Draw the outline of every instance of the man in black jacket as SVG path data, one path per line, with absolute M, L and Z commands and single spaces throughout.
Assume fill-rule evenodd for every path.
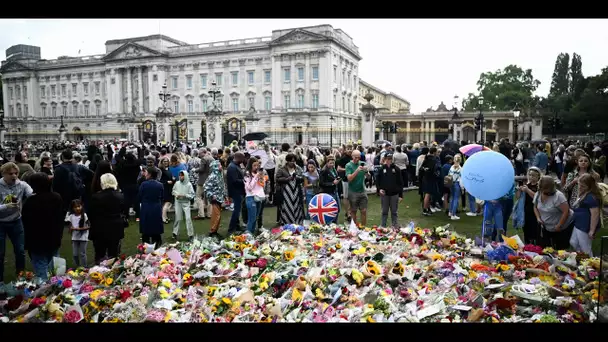
M 93 177 L 93 172 L 84 166 L 74 163 L 73 154 L 69 149 L 62 152 L 61 156 L 63 163 L 57 166 L 54 171 L 53 186 L 53 191 L 59 193 L 63 200 L 65 213 L 69 210 L 72 200 L 77 199 L 82 199 L 86 194 L 86 184 L 90 184 Z M 85 212 L 88 207 L 85 201 Z
M 384 163 L 381 167 L 378 174 L 378 183 L 377 185 L 381 199 L 382 214 L 381 219 L 381 226 L 386 227 L 387 223 L 389 208 L 391 212 L 391 219 L 393 227 L 398 228 L 398 204 L 403 200 L 403 183 L 400 171 L 392 162 L 393 158 L 392 154 L 388 153 L 384 156 Z

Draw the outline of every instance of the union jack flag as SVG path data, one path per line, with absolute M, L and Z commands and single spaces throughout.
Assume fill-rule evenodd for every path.
M 325 193 L 321 193 L 314 196 L 311 200 L 308 206 L 309 215 L 312 220 L 320 224 L 324 225 L 329 224 L 335 220 L 338 214 L 339 209 L 338 204 L 334 198 L 330 195 Z

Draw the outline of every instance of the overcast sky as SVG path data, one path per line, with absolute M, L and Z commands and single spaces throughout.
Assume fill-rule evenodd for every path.
M 0 21 L 0 48 L 2 57 L 8 47 L 18 44 L 41 46 L 42 59 L 54 59 L 62 55 L 89 55 L 105 53 L 104 41 L 160 33 L 166 35 L 191 44 L 271 35 L 272 30 L 326 24 L 343 30 L 352 37 L 360 52 L 359 77 L 385 91 L 394 92 L 411 102 L 412 112 L 420 112 L 431 106 L 435 108 L 442 100 L 451 108 L 454 95 L 466 97 L 469 92 L 477 92 L 476 82 L 482 72 L 500 69 L 510 64 L 532 69 L 535 77 L 542 82 L 537 94 L 545 96 L 548 92 L 556 57 L 560 52 L 577 53 L 582 56 L 584 76 L 595 75 L 608 65 L 608 20 L 555 20 L 541 19 L 495 20 L 455 19 L 451 20 L 409 19 L 296 19 L 278 20 L 272 19 L 230 20 L 196 19 L 162 20 L 144 19 L 81 20 L 61 19 L 27 20 L 1 20 Z

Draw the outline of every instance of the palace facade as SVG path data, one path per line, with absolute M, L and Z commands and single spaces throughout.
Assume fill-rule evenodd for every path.
M 7 139 L 57 139 L 62 118 L 69 140 L 85 138 L 150 138 L 154 136 L 156 115 L 162 105 L 159 95 L 165 82 L 170 97 L 167 103 L 180 140 L 205 138 L 205 114 L 211 107 L 209 91 L 214 80 L 222 92 L 216 103 L 222 110 L 225 134 L 235 138 L 252 131 L 266 132 L 272 142 L 328 143 L 331 134 L 335 143 L 359 139 L 361 134 L 359 111 L 361 98 L 358 66 L 361 56 L 351 37 L 343 31 L 328 25 L 315 26 L 272 31 L 272 36 L 191 45 L 163 35 L 158 35 L 106 41 L 104 54 L 84 57 L 63 56 L 53 60 L 42 59 L 40 47 L 21 45 L 10 47 L 0 69 L 2 74 L 6 133 Z

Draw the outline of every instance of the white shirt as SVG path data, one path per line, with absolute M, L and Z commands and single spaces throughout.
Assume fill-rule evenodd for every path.
M 72 241 L 88 241 L 89 232 L 88 228 L 87 230 L 76 230 L 72 231 Z M 81 216 L 79 215 L 70 214 L 68 218 L 69 221 L 72 227 L 78 228 L 80 222 Z M 87 226 L 88 218 L 86 214 L 87 213 L 84 214 L 85 220 L 85 227 Z

